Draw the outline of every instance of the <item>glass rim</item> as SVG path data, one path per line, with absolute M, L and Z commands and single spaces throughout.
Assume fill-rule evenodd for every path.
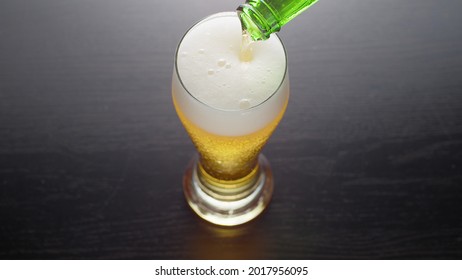
M 175 72 L 182 87 L 192 98 L 201 104 L 205 106 L 214 110 L 225 112 L 243 112 L 252 110 L 263 105 L 274 96 L 278 92 L 279 92 L 287 77 L 288 71 L 288 61 L 287 52 L 284 44 L 280 37 L 275 33 L 273 33 L 281 44 L 284 54 L 284 62 L 285 60 L 284 71 L 281 81 L 274 91 L 265 99 L 257 104 L 245 109 L 224 109 L 212 106 L 200 100 L 192 94 L 184 84 L 178 69 L 178 58 L 180 46 L 187 35 L 192 30 L 201 23 L 216 17 L 225 17 L 234 16 L 238 17 L 237 12 L 219 12 L 205 17 L 198 21 L 189 28 L 184 34 L 178 44 L 175 53 L 174 62 Z

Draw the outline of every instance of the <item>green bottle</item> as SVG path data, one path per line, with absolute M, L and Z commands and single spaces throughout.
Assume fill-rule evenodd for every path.
M 253 40 L 265 40 L 269 38 L 270 34 L 279 31 L 281 27 L 298 15 L 317 1 L 318 0 L 246 0 L 246 4 L 241 4 L 237 9 L 238 14 L 242 24 L 243 31 L 247 32 Z

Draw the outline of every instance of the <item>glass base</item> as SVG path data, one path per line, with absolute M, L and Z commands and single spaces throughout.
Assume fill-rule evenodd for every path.
M 240 179 L 238 188 L 225 188 L 211 184 L 209 180 L 202 175 L 202 169 L 199 164 L 198 156 L 195 156 L 189 165 L 184 176 L 183 185 L 185 197 L 189 205 L 195 213 L 205 220 L 214 224 L 225 226 L 236 226 L 247 222 L 257 217 L 267 206 L 271 200 L 273 189 L 273 178 L 270 166 L 268 160 L 261 154 L 258 160 L 258 166 L 255 171 L 255 175 L 249 178 L 249 184 L 243 184 Z

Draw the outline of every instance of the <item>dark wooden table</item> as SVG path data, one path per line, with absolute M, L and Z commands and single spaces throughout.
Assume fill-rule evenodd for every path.
M 462 259 L 462 2 L 453 0 L 440 1 L 420 0 L 357 1 L 323 0 L 284 27 L 280 34 L 287 46 L 291 84 L 291 98 L 286 115 L 264 151 L 272 165 L 276 183 L 273 201 L 262 217 L 235 230 L 214 227 L 196 218 L 184 201 L 181 182 L 185 166 L 195 151 L 172 106 L 170 88 L 174 51 L 182 35 L 197 20 L 215 12 L 234 10 L 241 1 L 198 1 L 47 0 L 35 1 L 7 0 L 0 3 L 0 258 L 7 259 L 209 259 L 409 259 Z

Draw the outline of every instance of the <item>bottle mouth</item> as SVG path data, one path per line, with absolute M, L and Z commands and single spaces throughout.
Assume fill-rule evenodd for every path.
M 247 32 L 254 41 L 265 40 L 269 38 L 271 33 L 269 31 L 270 27 L 266 25 L 263 16 L 258 13 L 251 5 L 247 4 L 241 4 L 236 10 L 239 18 L 241 22 L 243 32 Z

